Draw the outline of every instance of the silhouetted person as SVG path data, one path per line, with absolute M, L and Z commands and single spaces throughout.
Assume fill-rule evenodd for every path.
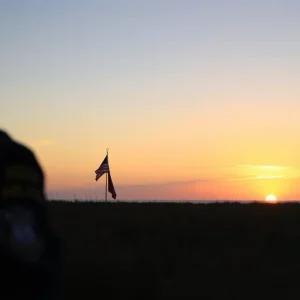
M 44 175 L 42 170 L 33 153 L 26 147 L 14 141 L 4 132 L 0 130 L 0 300 L 17 299 L 29 299 L 33 300 L 52 299 L 58 299 L 60 294 L 61 263 L 60 244 L 58 238 L 50 231 L 47 219 L 47 203 L 44 193 Z

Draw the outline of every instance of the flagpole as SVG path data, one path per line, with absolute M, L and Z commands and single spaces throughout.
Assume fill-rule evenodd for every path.
M 108 186 L 108 182 L 107 177 L 108 179 L 108 173 L 106 173 L 106 179 L 105 194 L 105 202 L 107 202 L 107 194 Z M 107 152 L 107 159 L 108 157 L 108 149 L 109 151 L 108 147 L 106 150 Z
M 106 182 L 105 195 L 105 202 L 107 202 L 107 172 L 106 174 Z

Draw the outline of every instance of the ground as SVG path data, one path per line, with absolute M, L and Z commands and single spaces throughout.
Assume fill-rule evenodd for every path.
M 232 203 L 222 204 L 108 203 L 57 202 L 51 201 L 49 214 L 54 228 L 62 239 L 64 247 L 64 266 L 63 271 L 65 299 L 164 299 L 270 299 L 274 297 L 284 299 L 297 299 L 300 292 L 299 278 L 300 262 L 300 204 L 244 204 Z

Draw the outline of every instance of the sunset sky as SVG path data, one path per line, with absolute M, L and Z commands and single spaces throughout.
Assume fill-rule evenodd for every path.
M 14 137 L 33 148 L 46 173 L 48 198 L 66 198 L 101 199 L 104 195 L 104 176 L 95 183 L 95 172 L 104 158 L 108 147 L 110 168 L 118 199 L 165 200 L 205 199 L 218 200 L 263 200 L 269 194 L 275 194 L 279 200 L 300 198 L 300 0 L 194 0 L 94 0 L 5 0 L 0 2 L 0 36 L 1 40 L 0 63 L 0 125 Z

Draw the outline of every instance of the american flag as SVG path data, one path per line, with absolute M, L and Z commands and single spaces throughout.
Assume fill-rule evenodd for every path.
M 110 172 L 108 172 L 108 191 L 111 193 L 112 197 L 112 198 L 116 199 L 116 195 L 117 196 L 115 191 L 113 183 L 111 177 Z
M 108 156 L 106 155 L 105 159 L 104 159 L 99 168 L 95 171 L 96 175 L 96 176 L 95 180 L 97 181 L 102 175 L 109 172 L 108 160 Z
M 103 174 L 108 173 L 108 190 L 112 195 L 113 198 L 116 199 L 116 195 L 117 196 L 115 191 L 114 186 L 112 181 L 110 172 L 108 162 L 108 156 L 106 155 L 105 159 L 104 159 L 99 168 L 95 171 L 96 175 L 96 176 L 95 180 L 97 181 Z

